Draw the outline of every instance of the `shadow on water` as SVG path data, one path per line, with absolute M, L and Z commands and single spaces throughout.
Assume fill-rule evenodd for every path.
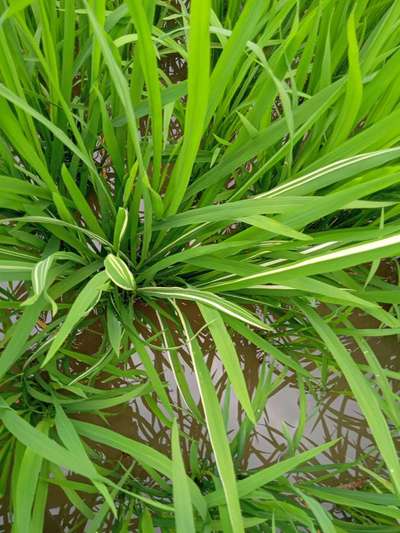
M 339 464 L 349 463 L 350 467 L 341 474 L 334 475 L 328 483 L 350 488 L 362 488 L 364 484 L 363 474 L 351 463 L 363 460 L 363 464 L 371 467 L 379 458 L 375 450 L 368 427 L 355 402 L 349 396 L 346 382 L 332 374 L 328 379 L 324 392 L 320 390 L 317 397 L 313 390 L 306 391 L 307 416 L 299 450 L 305 450 L 334 439 L 340 438 L 337 444 L 313 461 L 314 465 Z M 258 422 L 237 461 L 238 470 L 247 471 L 272 464 L 286 457 L 288 442 L 298 426 L 301 415 L 299 407 L 300 394 L 296 375 L 270 360 L 269 356 L 241 337 L 233 336 L 250 395 L 254 395 L 264 362 L 273 369 L 271 373 L 269 398 Z M 164 454 L 170 455 L 170 429 L 155 416 L 143 397 L 132 401 L 127 405 L 109 410 L 106 426 L 121 434 L 148 445 Z M 197 442 L 199 455 L 205 464 L 211 462 L 212 454 L 206 427 L 189 415 L 175 382 L 166 352 L 150 353 L 156 370 L 168 386 L 168 393 L 182 429 L 189 437 L 183 450 L 188 469 L 189 442 Z M 68 500 L 59 487 L 53 485 L 49 491 L 45 532 L 84 531 L 82 515 Z M 226 403 L 226 395 L 231 393 L 227 387 L 227 378 L 213 344 L 205 330 L 198 337 L 217 392 L 222 403 Z M 385 368 L 399 371 L 400 347 L 396 336 L 375 338 L 370 341 Z M 98 322 L 88 330 L 80 333 L 74 342 L 74 349 L 87 354 L 96 354 L 101 343 L 102 333 Z M 90 442 L 90 446 L 102 463 L 114 467 L 119 463 L 129 465 L 128 457 L 116 450 Z M 231 394 L 229 412 L 228 433 L 232 439 L 244 422 L 244 414 L 235 397 Z M 179 351 L 180 360 L 195 401 L 199 403 L 199 395 L 188 352 L 182 347 Z M 194 305 L 184 304 L 186 313 L 190 318 L 194 329 L 201 327 L 202 322 Z M 357 326 L 366 328 L 375 326 L 373 319 L 355 313 L 352 320 Z M 4 501 L 0 511 L 0 531 L 10 531 L 9 518 L 6 513 L 7 505 Z M 142 369 L 140 360 L 136 354 L 129 359 L 129 368 Z M 79 419 L 106 425 L 99 417 L 80 414 Z M 91 508 L 97 508 L 96 496 L 86 495 L 85 500 Z M 146 473 L 136 466 L 134 473 L 138 479 L 146 480 Z M 315 371 L 309 361 L 304 360 L 304 366 L 312 376 Z M 353 348 L 353 357 L 361 360 L 360 354 L 348 340 L 348 347 Z M 113 386 L 124 385 L 122 380 L 113 382 Z M 72 474 L 70 479 L 80 479 Z M 322 467 L 321 475 L 326 474 Z M 77 373 L 83 368 L 76 368 Z M 302 472 L 303 477 L 309 474 Z
M 336 374 L 328 375 L 324 390 L 317 392 L 310 387 L 305 388 L 306 417 L 299 450 L 309 449 L 331 440 L 340 439 L 336 444 L 314 461 L 314 465 L 347 464 L 351 467 L 327 481 L 343 487 L 361 488 L 365 481 L 355 463 L 362 459 L 365 465 L 373 466 L 379 459 L 367 424 L 356 403 L 350 396 L 346 382 Z M 250 395 L 254 395 L 264 363 L 269 375 L 270 391 L 265 408 L 244 447 L 236 458 L 238 470 L 248 471 L 275 463 L 285 457 L 290 442 L 301 420 L 299 383 L 296 375 L 279 364 L 244 338 L 237 335 L 233 336 Z M 144 398 L 137 398 L 127 405 L 108 410 L 107 426 L 118 433 L 147 444 L 166 455 L 170 455 L 170 429 L 153 412 Z M 175 382 L 166 352 L 158 351 L 149 354 L 158 373 L 168 387 L 168 394 L 182 429 L 189 438 L 185 444 L 182 440 L 184 456 L 189 469 L 189 442 L 197 442 L 199 456 L 206 463 L 212 461 L 212 452 L 206 427 L 189 415 Z M 228 434 L 232 440 L 244 423 L 245 416 L 236 399 L 227 386 L 227 377 L 210 337 L 203 331 L 198 338 L 220 400 L 225 404 L 229 395 Z M 51 485 L 48 497 L 45 526 L 46 533 L 85 531 L 82 515 L 69 501 L 59 487 Z M 368 339 L 384 368 L 399 372 L 400 346 L 396 336 Z M 96 354 L 101 344 L 102 330 L 98 321 L 91 328 L 80 333 L 74 341 L 74 349 L 88 355 Z M 174 83 L 185 79 L 187 75 L 186 63 L 174 53 L 162 58 L 162 68 Z M 92 451 L 112 466 L 126 461 L 127 457 L 117 450 L 90 443 Z M 179 352 L 179 357 L 195 401 L 199 404 L 199 394 L 188 354 L 183 347 Z M 6 497 L 0 503 L 0 533 L 11 531 L 11 518 Z M 358 327 L 367 328 L 378 327 L 374 320 L 361 314 L 352 314 L 352 322 Z M 200 329 L 202 324 L 195 306 L 184 304 L 194 330 Z M 9 289 L 13 299 L 22 299 L 27 295 L 23 283 Z M 350 340 L 345 340 L 354 358 L 361 361 L 363 356 Z M 78 418 L 105 426 L 105 421 L 93 415 L 82 415 Z M 318 374 L 309 359 L 299 360 L 307 370 L 318 379 Z M 178 139 L 181 134 L 179 123 L 171 122 L 171 136 Z M 133 355 L 129 363 L 130 368 L 141 369 L 142 365 L 138 355 Z M 86 495 L 83 499 L 94 509 L 98 503 L 95 496 Z M 4 313 L 0 325 L 0 342 L 5 320 L 15 321 L 15 316 L 6 317 Z M 138 478 L 146 479 L 146 473 L 137 467 L 134 472 Z M 125 385 L 123 380 L 113 382 L 112 386 Z M 104 155 L 96 152 L 102 165 Z M 37 325 L 38 331 L 45 325 L 43 321 Z M 96 212 L 95 199 L 90 199 Z M 74 370 L 79 373 L 84 369 L 78 367 Z M 72 480 L 80 477 L 71 475 Z M 180 345 L 183 339 L 177 339 Z M 100 382 L 98 386 L 107 386 Z

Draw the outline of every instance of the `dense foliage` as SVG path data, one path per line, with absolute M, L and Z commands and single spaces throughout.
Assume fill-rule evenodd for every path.
M 0 364 L 0 493 L 4 518 L 16 532 L 43 532 L 52 492 L 58 488 L 75 513 L 73 522 L 59 524 L 61 531 L 116 531 L 230 531 L 399 532 L 400 465 L 396 448 L 400 425 L 400 412 L 396 389 L 400 373 L 384 364 L 370 342 L 373 337 L 400 334 L 396 257 L 400 251 L 399 185 L 400 181 L 400 2 L 391 0 L 178 0 L 0 0 L 0 309 L 2 329 Z M 375 445 L 350 464 L 327 464 L 327 452 L 339 444 L 333 440 L 311 448 L 304 436 L 310 396 L 318 402 L 336 377 L 347 380 L 345 394 L 356 401 Z M 243 467 L 243 457 L 270 396 L 288 374 L 297 383 L 299 399 L 298 427 L 284 430 L 286 442 L 277 461 L 257 470 Z M 151 423 L 164 427 L 170 445 L 157 451 L 140 431 L 134 440 L 112 425 L 116 415 L 127 406 L 143 405 L 151 412 Z M 245 339 L 260 355 L 257 383 L 251 389 L 244 369 L 246 356 L 236 338 Z M 204 335 L 212 344 L 226 375 L 222 391 L 205 356 Z M 366 479 L 357 492 L 337 483 L 338 476 L 356 467 Z M 189 428 L 195 424 L 206 429 L 212 452 L 205 455 Z M 231 391 L 241 407 L 241 421 L 234 431 L 228 430 Z M 372 328 L 356 328 L 353 318 L 356 311 L 372 318 Z M 89 351 L 78 340 L 94 334 Z M 368 454 L 377 458 L 372 471 L 368 466 Z M 391 279 L 383 275 L 383 265 L 392 269 Z

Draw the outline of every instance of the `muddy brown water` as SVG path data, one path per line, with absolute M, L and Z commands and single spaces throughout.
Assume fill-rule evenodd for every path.
M 362 488 L 366 483 L 366 476 L 352 463 L 362 459 L 363 463 L 371 468 L 379 459 L 367 424 L 356 403 L 350 396 L 346 381 L 335 374 L 328 376 L 326 389 L 319 392 L 308 390 L 306 394 L 307 417 L 299 451 L 309 449 L 331 440 L 340 439 L 337 444 L 313 461 L 314 465 L 340 464 L 349 463 L 347 471 L 332 476 L 327 483 L 350 488 Z M 282 376 L 282 367 L 244 338 L 234 335 L 234 340 L 250 395 L 253 396 L 258 383 L 263 362 L 272 369 L 271 380 L 278 384 L 271 393 L 260 418 L 249 439 L 237 464 L 238 471 L 246 472 L 273 464 L 287 456 L 288 444 L 287 435 L 293 436 L 299 423 L 300 414 L 299 403 L 300 395 L 296 375 L 289 370 Z M 155 416 L 145 400 L 138 398 L 125 405 L 108 411 L 108 427 L 121 434 L 146 444 L 166 455 L 170 456 L 170 429 Z M 204 462 L 212 464 L 212 452 L 206 427 L 198 423 L 188 414 L 174 380 L 166 352 L 159 351 L 149 354 L 158 373 L 168 385 L 168 393 L 181 427 L 191 442 L 198 442 L 199 455 Z M 198 337 L 219 398 L 223 404 L 227 394 L 231 394 L 229 413 L 228 435 L 232 439 L 244 422 L 244 415 L 234 395 L 227 390 L 227 378 L 213 343 L 205 330 Z M 50 485 L 46 512 L 45 533 L 84 531 L 86 521 L 58 487 Z M 369 344 L 379 358 L 381 364 L 386 370 L 400 371 L 400 344 L 397 336 L 369 338 Z M 96 354 L 101 343 L 103 333 L 99 323 L 94 323 L 91 327 L 77 335 L 73 343 L 76 350 L 91 355 Z M 91 447 L 111 466 L 126 462 L 128 458 L 116 450 L 90 443 Z M 200 403 L 195 377 L 191 367 L 189 355 L 183 347 L 180 351 L 180 359 L 195 400 Z M 7 498 L 0 501 L 0 533 L 11 531 L 11 518 Z M 355 311 L 351 316 L 352 323 L 359 328 L 374 328 L 379 326 L 374 319 Z M 195 306 L 185 303 L 185 311 L 191 322 L 194 331 L 198 331 L 203 325 Z M 23 283 L 12 283 L 8 287 L 13 299 L 23 300 L 26 296 L 26 289 Z M 363 356 L 350 339 L 343 339 L 355 359 L 364 364 Z M 378 273 L 394 284 L 398 281 L 387 265 Z M 298 359 L 309 372 L 319 378 L 311 360 L 306 357 Z M 139 356 L 133 355 L 129 364 L 130 368 L 142 369 Z M 78 418 L 104 425 L 100 418 L 88 415 Z M 99 503 L 96 498 L 84 496 L 87 503 L 95 509 Z M 188 467 L 188 443 L 181 440 L 185 459 Z M 146 472 L 136 468 L 134 474 L 145 481 Z M 37 325 L 38 332 L 45 326 L 46 316 Z M 122 382 L 113 382 L 113 386 L 126 385 Z M 182 339 L 176 338 L 176 344 L 183 344 Z M 13 315 L 7 318 L 12 322 L 17 318 Z M 0 341 L 3 326 L 0 319 Z M 111 525 L 102 531 L 112 531 Z M 82 372 L 83 368 L 76 368 L 77 373 Z M 301 345 L 297 353 L 303 352 Z M 77 478 L 71 474 L 71 479 Z
M 305 450 L 334 439 L 340 439 L 337 444 L 316 459 L 313 464 L 351 464 L 362 457 L 366 465 L 373 466 L 378 458 L 368 426 L 355 401 L 350 398 L 345 380 L 335 375 L 330 375 L 326 389 L 317 397 L 310 392 L 306 392 L 307 408 L 307 418 L 299 449 Z M 299 401 L 300 395 L 296 376 L 290 371 L 282 378 L 280 365 L 274 365 L 272 380 L 280 380 L 278 385 L 271 393 L 257 425 L 252 432 L 238 466 L 239 470 L 246 471 L 271 465 L 284 458 L 287 451 L 287 434 L 293 435 L 299 423 Z M 127 405 L 109 410 L 108 427 L 121 434 L 147 444 L 165 454 L 170 454 L 170 430 L 153 413 L 143 399 L 136 399 Z M 168 385 L 168 393 L 182 429 L 199 447 L 199 454 L 204 461 L 212 461 L 212 453 L 206 429 L 185 413 L 183 403 L 174 381 L 166 354 L 162 352 L 150 353 L 156 369 Z M 85 528 L 81 513 L 73 506 L 58 487 L 50 486 L 47 505 L 44 532 L 49 533 L 83 532 Z M 271 359 L 244 338 L 236 336 L 234 339 L 250 395 L 253 395 L 259 379 L 262 361 L 271 364 Z M 400 371 L 400 344 L 397 336 L 368 339 L 384 368 L 396 371 Z M 204 333 L 199 337 L 219 398 L 224 401 L 227 390 L 227 378 L 210 338 Z M 186 62 L 175 53 L 162 58 L 160 66 L 174 83 L 187 79 Z M 101 329 L 96 325 L 76 338 L 75 349 L 87 354 L 95 354 L 100 344 L 102 335 Z M 328 482 L 350 488 L 363 488 L 366 479 L 356 467 L 350 468 L 344 473 L 335 476 Z M 233 393 L 230 402 L 228 432 L 231 439 L 243 423 L 244 415 Z M 194 397 L 199 403 L 199 396 L 194 375 L 190 363 L 189 355 L 182 350 L 180 356 Z M 96 150 L 92 158 L 104 168 L 104 175 L 113 190 L 114 173 L 103 151 Z M 0 500 L 0 533 L 11 532 L 11 518 L 7 499 Z M 91 443 L 94 449 L 112 465 L 127 458 L 120 452 Z M 357 312 L 352 317 L 352 322 L 360 328 L 377 327 L 376 321 Z M 177 139 L 183 134 L 179 123 L 172 117 L 170 128 L 171 137 Z M 359 351 L 349 339 L 346 344 L 356 359 L 364 362 Z M 315 372 L 312 363 L 306 357 L 301 362 L 311 373 Z M 141 363 L 137 356 L 132 356 L 131 367 L 141 368 Z M 190 313 L 193 326 L 200 321 L 197 313 L 193 309 Z M 102 424 L 102 420 L 92 415 L 79 418 Z M 20 297 L 25 288 L 20 284 L 14 291 L 16 299 Z M 93 210 L 97 212 L 97 200 L 92 194 L 89 199 Z M 97 503 L 95 498 L 86 497 L 87 503 L 95 508 Z M 141 124 L 143 134 L 148 126 L 145 120 Z M 188 446 L 182 450 L 187 461 Z M 144 471 L 136 470 L 136 475 L 145 476 Z M 111 525 L 101 531 L 112 531 Z M 387 277 L 392 278 L 391 271 Z
M 331 374 L 328 379 L 326 390 L 316 396 L 311 392 L 306 392 L 307 406 L 307 418 L 299 449 L 305 450 L 334 439 L 341 438 L 336 445 L 312 462 L 316 465 L 352 463 L 363 457 L 363 463 L 371 467 L 378 459 L 368 427 L 355 401 L 350 398 L 345 380 Z M 238 466 L 239 470 L 248 471 L 272 464 L 286 457 L 287 441 L 285 434 L 293 435 L 299 422 L 299 390 L 296 376 L 290 371 L 281 377 L 282 368 L 278 363 L 272 373 L 272 380 L 280 380 L 278 386 L 272 391 L 256 427 L 252 432 Z M 143 399 L 138 398 L 123 406 L 109 410 L 108 427 L 123 435 L 147 444 L 165 454 L 170 455 L 170 430 L 156 417 Z M 163 352 L 150 353 L 158 373 L 167 384 L 171 403 L 175 406 L 181 429 L 194 441 L 198 442 L 199 454 L 203 461 L 212 462 L 212 454 L 206 427 L 201 425 L 188 415 L 170 369 L 167 354 Z M 84 531 L 82 516 L 71 504 L 59 488 L 51 486 L 49 491 L 45 532 L 61 532 Z M 238 335 L 233 337 L 250 394 L 254 394 L 260 375 L 261 364 L 265 361 L 268 367 L 272 362 L 269 356 Z M 204 330 L 198 337 L 219 397 L 222 403 L 227 393 L 227 377 L 210 338 Z M 396 336 L 369 339 L 370 344 L 379 357 L 383 368 L 400 371 L 400 344 Z M 101 328 L 95 324 L 90 329 L 78 335 L 74 343 L 75 349 L 87 354 L 95 354 L 99 347 L 102 336 Z M 332 477 L 328 483 L 351 488 L 361 488 L 365 483 L 365 476 L 354 465 L 345 472 Z M 231 439 L 243 423 L 244 415 L 233 393 L 230 402 L 228 432 Z M 180 351 L 180 358 L 194 398 L 199 403 L 199 395 L 189 356 L 183 347 Z M 93 447 L 111 466 L 127 459 L 121 452 L 91 443 Z M 7 501 L 0 502 L 0 532 L 11 531 Z M 376 327 L 375 320 L 359 313 L 353 313 L 352 322 L 359 327 L 366 328 Z M 193 305 L 184 304 L 194 329 L 201 327 L 202 323 Z M 346 340 L 347 347 L 352 350 L 353 357 L 361 362 L 363 357 L 350 341 Z M 140 359 L 135 354 L 130 361 L 131 368 L 141 369 Z M 301 363 L 313 374 L 313 364 L 305 358 Z M 86 416 L 78 418 L 102 424 L 98 417 Z M 145 478 L 145 473 L 138 468 L 134 475 Z M 188 447 L 181 440 L 186 460 L 188 456 Z M 97 501 L 89 496 L 86 501 L 93 506 Z

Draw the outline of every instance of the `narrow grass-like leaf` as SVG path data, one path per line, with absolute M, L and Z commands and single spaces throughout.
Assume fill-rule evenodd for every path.
M 111 306 L 107 307 L 107 332 L 110 342 L 115 354 L 119 357 L 120 353 L 121 345 L 121 341 L 123 333 L 121 323 L 116 316 Z
M 188 59 L 188 98 L 184 128 L 185 134 L 183 144 L 175 167 L 169 182 L 165 199 L 167 206 L 167 211 L 169 215 L 176 213 L 185 194 L 202 135 L 207 111 L 209 91 L 209 77 L 210 43 L 209 31 L 210 11 L 211 4 L 210 0 L 194 0 L 191 3 L 190 16 L 189 54 Z
M 10 337 L 8 342 L 0 357 L 0 377 L 2 378 L 23 353 L 24 347 L 41 313 L 47 305 L 45 298 L 41 297 L 32 305 L 25 308 L 22 315 L 13 328 L 13 333 Z
M 276 282 L 281 282 L 294 276 L 306 276 L 312 274 L 319 274 L 338 270 L 359 264 L 372 259 L 386 257 L 397 253 L 400 249 L 400 235 L 396 235 L 384 239 L 349 247 L 296 262 L 288 265 L 264 271 L 266 273 L 255 274 L 237 280 L 229 281 L 218 284 L 212 285 L 212 289 L 227 290 L 249 286 L 253 283 Z
M 361 104 L 363 87 L 362 76 L 359 59 L 359 54 L 357 42 L 355 19 L 355 10 L 353 9 L 348 20 L 347 25 L 348 51 L 349 70 L 345 98 L 341 109 L 328 145 L 331 147 L 346 139 L 354 125 Z
M 140 3 L 128 0 L 127 4 L 135 25 L 137 29 L 139 42 L 137 47 L 148 91 L 150 108 L 150 112 L 152 123 L 153 149 L 153 173 L 152 182 L 153 188 L 157 191 L 159 188 L 160 182 L 161 164 L 163 137 L 162 133 L 163 129 L 162 122 L 162 107 L 156 53 L 152 38 L 151 33 L 144 6 Z
M 113 246 L 118 255 L 121 243 L 121 242 L 125 234 L 127 228 L 128 222 L 128 212 L 124 207 L 120 207 L 117 212 L 114 229 Z
M 38 455 L 27 447 L 23 456 L 19 471 L 17 486 L 15 506 L 15 522 L 16 526 L 19 530 L 28 532 L 32 531 L 31 527 L 32 513 L 36 491 L 39 480 L 39 475 L 42 467 L 43 457 Z M 49 421 L 42 421 L 36 426 L 36 430 L 46 434 L 49 428 Z
M 53 358 L 76 326 L 78 322 L 90 312 L 96 304 L 101 296 L 102 292 L 107 289 L 109 284 L 108 280 L 109 278 L 107 274 L 103 271 L 95 275 L 85 286 L 75 300 L 70 309 L 66 318 L 57 335 L 54 339 L 44 360 L 41 366 L 46 366 Z
M 260 470 L 246 478 L 237 482 L 237 485 L 240 497 L 243 498 L 265 485 L 293 470 L 301 464 L 310 460 L 332 447 L 337 441 L 331 441 L 314 448 L 301 453 L 291 458 L 280 461 L 275 464 Z M 222 491 L 218 490 L 206 496 L 207 503 L 210 506 L 220 505 L 223 501 L 223 495 Z
M 146 296 L 162 298 L 189 300 L 205 304 L 213 308 L 248 324 L 260 329 L 271 330 L 270 326 L 260 320 L 247 310 L 231 302 L 209 292 L 188 288 L 182 289 L 178 287 L 146 287 L 138 290 L 138 292 Z
M 79 188 L 73 179 L 66 166 L 64 164 L 61 171 L 62 178 L 72 200 L 90 230 L 101 237 L 107 238 L 96 217 Z
M 311 240 L 311 238 L 303 233 L 299 232 L 284 224 L 269 217 L 264 216 L 260 215 L 251 215 L 253 216 L 244 217 L 239 220 L 245 223 L 258 228 L 263 229 L 271 233 L 275 233 L 279 235 L 283 235 L 296 240 Z
M 321 528 L 322 533 L 336 533 L 337 531 L 326 510 L 322 506 L 316 499 L 301 492 L 300 490 L 296 490 L 304 501 L 313 514 L 317 520 L 319 525 Z
M 391 435 L 386 421 L 382 413 L 377 399 L 366 379 L 347 350 L 333 332 L 329 325 L 312 309 L 308 307 L 302 310 L 323 340 L 342 371 L 368 423 L 375 440 L 376 444 L 380 451 L 389 471 L 391 477 L 398 493 L 400 493 L 400 467 L 397 455 Z
M 87 464 L 87 469 L 96 472 L 96 471 L 88 456 L 76 430 L 57 401 L 55 401 L 56 417 L 56 425 L 57 431 L 65 447 Z M 113 511 L 115 517 L 117 513 L 114 503 L 111 498 L 105 485 L 99 481 L 95 480 L 94 483 L 96 487 L 105 498 L 107 503 Z
M 102 398 L 100 394 L 98 398 L 93 398 L 85 400 L 78 400 L 68 404 L 68 410 L 72 412 L 88 412 L 106 409 L 129 402 L 135 398 L 147 394 L 152 391 L 152 387 L 149 381 L 141 384 L 127 388 L 127 393 L 123 387 L 121 394 L 111 398 Z
M 75 472 L 86 476 L 93 479 L 94 473 L 93 469 L 88 467 L 82 460 L 32 426 L 22 418 L 3 401 L 5 400 L 0 399 L 0 418 L 7 429 L 22 443 L 36 454 L 60 466 L 69 468 Z M 96 477 L 100 480 L 101 476 L 96 474 Z
M 215 456 L 216 461 L 231 522 L 232 531 L 236 533 L 244 531 L 243 520 L 240 507 L 235 473 L 227 436 L 226 436 L 222 413 L 216 393 L 208 370 L 197 342 L 192 336 L 190 326 L 178 307 L 175 307 L 182 324 L 187 344 L 193 364 L 205 414 L 207 427 Z
M 202 304 L 199 304 L 200 311 L 206 323 L 214 341 L 219 356 L 224 366 L 237 398 L 250 420 L 255 424 L 256 422 L 255 415 L 251 403 L 245 380 L 233 342 L 226 328 L 223 320 L 219 312 L 214 309 Z
M 172 430 L 172 459 L 173 469 L 172 474 L 176 529 L 177 533 L 196 532 L 189 487 L 187 483 L 187 478 L 181 452 L 179 441 L 179 431 L 176 419 L 174 419 Z
M 154 468 L 171 479 L 172 477 L 172 461 L 164 455 L 150 446 L 130 439 L 111 430 L 89 423 L 74 420 L 74 424 L 80 434 L 90 439 L 118 449 L 130 455 L 146 468 Z M 189 480 L 190 489 L 193 503 L 203 518 L 206 516 L 206 504 L 197 486 L 193 481 Z

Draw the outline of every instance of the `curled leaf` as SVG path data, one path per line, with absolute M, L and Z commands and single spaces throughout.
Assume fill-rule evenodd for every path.
M 120 258 L 110 253 L 106 258 L 104 262 L 105 270 L 107 275 L 112 282 L 119 287 L 126 290 L 131 291 L 136 291 L 136 283 L 133 275 L 129 268 L 124 261 Z

